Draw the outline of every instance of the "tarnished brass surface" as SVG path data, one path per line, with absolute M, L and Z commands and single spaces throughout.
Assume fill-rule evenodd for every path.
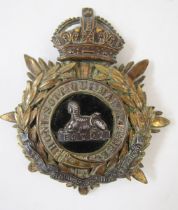
M 143 89 L 144 73 L 148 65 L 149 61 L 145 59 L 135 64 L 131 61 L 126 65 L 120 64 L 113 66 L 116 54 L 122 49 L 124 42 L 109 23 L 100 17 L 95 17 L 91 8 L 85 8 L 82 12 L 82 18 L 77 18 L 69 19 L 59 26 L 53 36 L 52 40 L 55 46 L 60 52 L 60 57 L 56 63 L 50 61 L 46 62 L 40 58 L 37 60 L 25 54 L 25 61 L 29 70 L 28 74 L 29 80 L 23 93 L 22 101 L 13 111 L 1 116 L 2 119 L 13 123 L 18 132 L 19 142 L 26 157 L 29 159 L 30 163 L 28 167 L 29 171 L 34 172 L 38 171 L 49 176 L 54 179 L 65 183 L 69 187 L 78 187 L 80 194 L 87 194 L 90 189 L 99 186 L 100 183 L 106 183 L 114 181 L 118 178 L 126 178 L 130 180 L 131 177 L 143 183 L 147 183 L 147 179 L 142 170 L 143 167 L 142 160 L 145 154 L 145 149 L 149 146 L 151 138 L 151 133 L 159 132 L 159 129 L 169 124 L 169 120 L 162 116 L 162 112 L 157 110 L 152 106 L 147 106 L 146 94 Z M 87 122 L 87 124 L 78 124 L 79 128 L 76 132 L 81 132 L 81 125 L 90 133 L 94 129 L 92 121 L 93 114 L 99 116 L 97 123 L 100 133 L 108 131 L 108 139 L 96 139 L 101 146 L 92 148 L 95 144 L 91 138 L 86 137 L 73 142 L 71 137 L 76 131 L 71 129 L 70 119 L 73 119 L 72 123 L 78 123 L 67 107 L 72 103 L 78 107 L 74 112 L 83 111 L 79 116 L 81 122 Z M 72 150 L 65 147 L 60 138 L 59 131 L 62 131 L 69 136 L 69 142 L 74 146 L 77 141 L 79 148 Z M 80 150 L 80 146 L 88 141 L 89 152 L 76 151 Z M 76 24 L 76 28 L 70 29 L 71 26 Z M 107 141 L 103 144 L 101 144 L 103 140 Z M 88 100 L 88 104 L 83 102 Z

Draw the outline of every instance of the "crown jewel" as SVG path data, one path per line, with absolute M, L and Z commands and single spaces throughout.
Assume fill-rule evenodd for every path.
M 106 61 L 112 63 L 116 62 L 115 57 L 123 47 L 124 41 L 122 38 L 107 21 L 93 14 L 93 9 L 89 8 L 84 8 L 82 11 L 82 17 L 72 18 L 67 20 L 60 25 L 56 30 L 52 38 L 52 41 L 55 47 L 59 50 L 60 54 L 59 61 L 71 60 L 93 60 Z

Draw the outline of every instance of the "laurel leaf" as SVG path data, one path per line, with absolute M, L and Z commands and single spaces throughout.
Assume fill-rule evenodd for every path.
M 57 84 L 55 83 L 59 80 L 55 79 L 51 79 L 53 80 L 49 80 L 45 82 L 44 82 L 40 85 L 39 90 L 46 90 L 53 87 L 53 86 Z
M 31 112 L 30 108 L 28 108 L 23 115 L 23 126 L 25 129 L 29 121 Z
M 129 180 L 130 182 L 131 180 L 131 178 L 129 174 L 125 174 L 126 177 L 125 178 Z
M 6 121 L 16 123 L 15 114 L 15 112 L 11 112 L 4 114 L 0 116 L 0 118 Z
M 134 102 L 137 108 L 142 109 L 143 105 L 142 101 L 141 100 L 137 94 L 134 94 L 130 97 L 132 97 L 132 99 Z
M 120 71 L 116 71 L 118 70 L 114 68 L 110 68 L 111 73 L 112 72 L 111 76 L 112 74 L 112 77 L 116 77 L 120 78 L 123 83 L 124 80 L 123 75 Z
M 128 76 L 133 80 L 134 80 L 144 73 L 149 63 L 150 62 L 146 59 L 144 60 L 143 60 L 134 65 L 128 73 Z
M 31 81 L 27 81 L 26 90 L 25 90 L 27 94 L 31 91 L 32 82 Z
M 134 81 L 134 83 L 136 86 L 140 84 L 144 81 L 145 77 L 146 76 L 142 76 L 140 77 Z
M 21 104 L 19 104 L 16 109 L 17 114 L 20 116 L 21 119 L 23 116 L 23 110 Z
M 73 74 L 72 76 L 71 72 L 65 72 L 67 73 L 63 73 L 60 77 L 60 79 L 64 79 L 64 80 L 68 79 L 72 79 L 73 78 Z
M 107 166 L 107 171 L 109 171 L 113 169 L 116 165 L 118 161 L 118 155 L 114 155 L 114 157 L 113 157 L 108 161 Z
M 123 72 L 124 68 L 124 64 L 121 64 L 118 69 L 120 72 Z
M 43 80 L 44 82 L 49 80 L 56 79 L 60 72 L 57 70 L 59 70 L 59 66 L 57 65 L 53 67 L 44 75 Z
M 98 166 L 96 170 L 96 174 L 99 175 L 103 176 L 106 169 L 106 164 L 102 164 Z
M 30 93 L 31 89 L 32 83 L 31 81 L 27 81 L 26 89 L 25 90 L 23 94 L 22 101 L 23 105 L 26 106 L 28 104 L 29 100 Z
M 34 163 L 30 163 L 28 166 L 28 170 L 31 172 L 35 172 L 38 171 L 38 170 L 35 164 Z
M 109 70 L 108 67 L 102 66 L 104 65 L 95 64 L 95 68 L 100 72 L 103 74 L 108 75 L 109 74 Z
M 124 93 L 128 93 L 128 91 L 127 87 L 126 87 L 122 84 L 121 84 L 118 82 L 112 81 L 107 82 L 111 85 L 111 87 L 115 89 Z
M 42 71 L 46 72 L 50 69 L 49 68 L 45 61 L 41 58 L 39 58 L 38 61 L 40 67 Z
M 56 71 L 53 73 L 47 72 L 49 73 L 47 77 L 47 74 L 43 81 L 44 82 L 51 80 L 56 79 L 59 74 L 60 73 Z
M 22 129 L 23 125 L 23 112 L 21 104 L 20 106 L 19 104 L 16 108 L 15 117 L 17 124 L 20 129 Z
M 40 142 L 40 143 L 37 144 L 37 150 L 40 155 L 41 156 L 43 160 L 47 160 L 47 154 L 46 154 L 44 145 Z
M 32 142 L 37 142 L 37 130 L 36 126 L 33 126 L 29 131 L 29 136 L 30 140 L 34 141 Z
M 27 76 L 33 81 L 35 80 L 35 76 L 30 72 L 27 72 Z
M 50 69 L 56 65 L 51 61 L 48 61 L 48 65 L 49 69 Z
M 145 144 L 142 148 L 142 150 L 145 150 L 150 144 L 150 142 L 149 142 L 145 143 Z
M 159 128 L 167 126 L 170 122 L 169 120 L 163 117 L 157 116 L 156 116 L 152 122 L 152 126 L 155 128 Z
M 155 111 L 155 114 L 158 115 L 162 115 L 164 113 L 161 111 Z
M 148 182 L 145 175 L 144 175 L 143 171 L 139 168 L 137 169 L 132 173 L 132 177 L 136 179 L 136 180 L 145 184 L 149 183 Z
M 40 73 L 36 78 L 34 82 L 33 83 L 33 87 L 37 88 L 39 84 L 40 84 L 43 77 L 43 73 Z
M 136 131 L 140 129 L 139 128 L 137 116 L 135 112 L 130 112 L 129 117 L 130 120 L 133 127 Z
M 33 100 L 35 97 L 37 93 L 37 87 L 35 86 L 34 85 L 30 93 L 29 92 L 28 102 L 27 100 L 28 103 L 26 104 L 30 104 L 34 101 Z
M 145 167 L 144 166 L 140 161 L 139 166 L 141 168 Z
M 124 103 L 130 107 L 134 108 L 134 104 L 132 100 L 131 100 L 129 96 L 126 96 L 125 95 L 121 96 L 121 97 Z
M 132 61 L 128 63 L 123 70 L 123 73 L 126 74 L 134 64 L 134 62 Z
M 33 74 L 37 76 L 40 72 L 41 74 L 41 69 L 37 61 L 33 58 L 27 55 L 24 55 L 25 61 L 28 68 Z
M 35 98 L 32 103 L 32 106 L 37 105 L 40 101 L 41 103 L 41 99 L 42 101 L 46 95 L 46 93 L 44 90 L 43 92 L 39 92 L 37 96 Z
M 101 74 L 94 75 L 93 78 L 94 79 L 100 81 L 105 80 L 109 77 L 106 75 L 101 73 Z
M 134 170 L 137 166 L 138 168 L 140 164 L 143 159 L 144 158 L 137 157 L 139 158 L 137 158 L 132 162 L 130 170 L 131 169 L 132 170 L 133 169 Z
M 81 195 L 87 195 L 89 191 L 88 187 L 79 187 L 78 190 Z
M 111 76 L 113 81 L 113 80 L 120 83 L 121 84 L 125 86 L 124 78 L 123 78 L 122 74 L 120 74 L 120 72 L 112 71 Z M 119 74 L 118 74 L 119 73 Z
M 60 73 L 62 73 L 60 74 L 65 73 L 71 70 L 75 67 L 76 63 L 74 62 L 72 63 L 70 63 L 65 65 L 60 68 Z
M 142 89 L 140 85 L 138 85 L 137 90 L 138 95 L 141 100 L 145 105 L 146 103 L 146 95 L 144 91 Z
M 137 111 L 133 112 L 131 112 L 129 116 L 130 116 L 130 121 L 132 122 L 133 126 L 135 129 L 135 130 L 144 128 L 145 126 L 145 121 L 143 116 L 141 112 Z
M 134 130 L 132 129 L 131 128 L 128 134 L 128 141 L 129 147 L 133 144 L 134 140 Z
M 32 112 L 31 110 L 30 123 L 31 124 L 33 122 L 37 115 L 37 110 L 38 110 L 36 106 L 33 110 Z
M 160 131 L 160 129 L 151 129 L 151 132 L 154 133 L 159 133 Z

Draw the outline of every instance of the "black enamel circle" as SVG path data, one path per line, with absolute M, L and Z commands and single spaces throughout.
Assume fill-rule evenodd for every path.
M 104 146 L 108 140 L 109 139 L 87 139 L 80 141 L 79 142 L 77 138 L 75 142 L 69 138 L 69 141 L 63 141 L 61 137 L 60 139 L 58 136 L 59 131 L 64 129 L 69 122 L 70 122 L 72 115 L 69 113 L 68 106 L 71 101 L 78 104 L 78 105 L 80 109 L 80 117 L 82 118 L 86 116 L 89 118 L 95 113 L 100 113 L 100 117 L 101 121 L 104 121 L 107 126 L 107 129 L 110 134 L 110 136 L 112 135 L 113 127 L 113 118 L 111 109 L 103 102 L 95 96 L 83 93 L 76 93 L 78 94 L 74 94 L 67 97 L 62 101 L 58 104 L 52 117 L 51 124 L 51 128 L 56 138 L 56 142 L 64 148 L 72 152 L 77 153 L 89 153 L 98 150 Z M 82 129 L 79 128 L 80 131 L 76 131 L 75 133 L 79 133 L 79 137 Z M 68 130 L 66 133 L 69 134 Z

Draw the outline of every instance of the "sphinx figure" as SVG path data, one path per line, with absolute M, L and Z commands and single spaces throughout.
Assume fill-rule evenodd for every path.
M 73 101 L 70 101 L 67 108 L 68 112 L 71 116 L 71 118 L 67 124 L 65 125 L 64 129 L 60 129 L 58 133 L 60 140 L 65 141 L 70 141 L 91 140 L 104 140 L 109 138 L 110 137 L 110 133 L 108 129 L 107 125 L 101 118 L 101 114 L 97 112 L 95 112 L 92 114 L 88 116 L 89 115 L 81 115 L 80 112 L 80 108 L 77 102 Z

